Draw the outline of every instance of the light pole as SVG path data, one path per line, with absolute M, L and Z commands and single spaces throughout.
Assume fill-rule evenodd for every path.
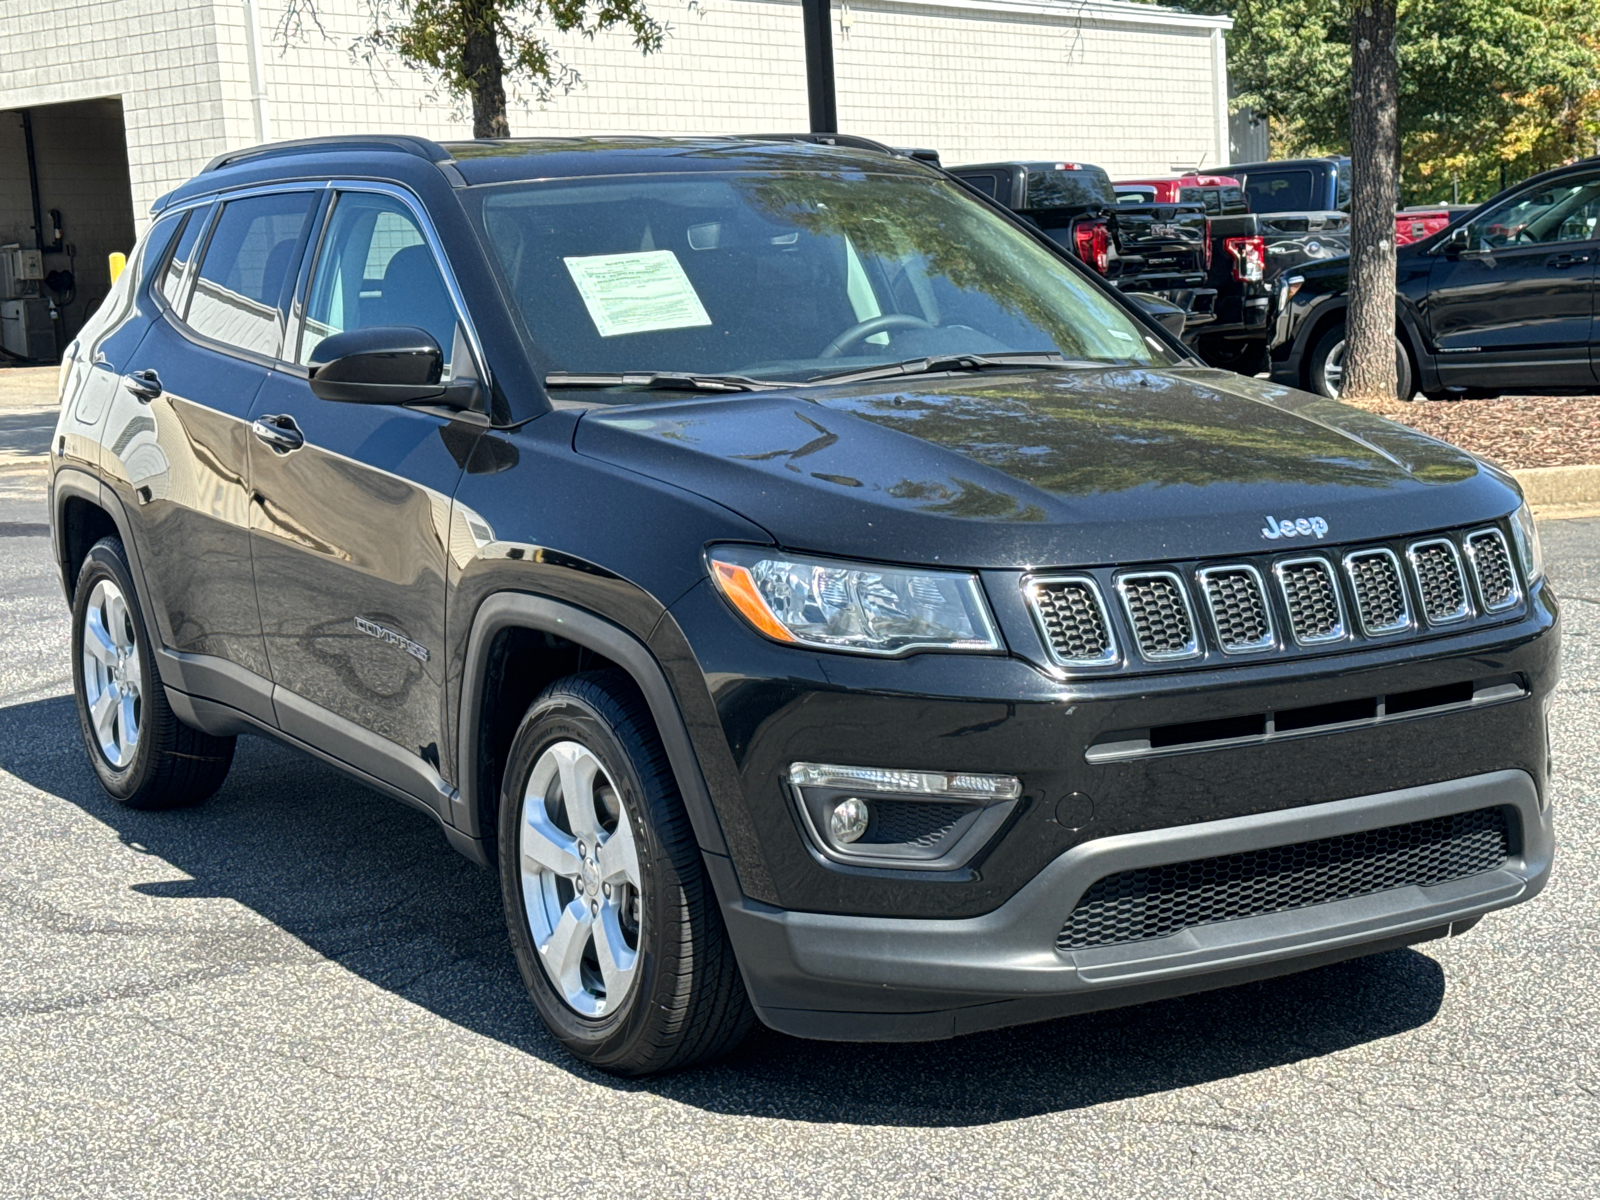
M 811 133 L 838 133 L 838 122 L 833 65 L 830 0 L 801 0 L 805 43 L 810 129 Z

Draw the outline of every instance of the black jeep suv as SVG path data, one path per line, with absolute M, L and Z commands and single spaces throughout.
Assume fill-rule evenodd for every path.
M 783 138 L 435 143 L 392 136 L 263 147 L 220 160 L 162 201 L 111 297 L 66 357 L 50 490 L 54 542 L 72 612 L 75 689 L 90 760 L 110 795 L 134 807 L 193 804 L 222 784 L 238 733 L 269 733 L 428 813 L 456 849 L 499 873 L 516 958 L 543 1020 L 580 1059 L 625 1074 L 677 1067 L 727 1049 L 752 1022 L 830 1039 L 928 1039 L 1228 984 L 1446 935 L 1540 890 L 1552 856 L 1545 709 L 1556 671 L 1557 616 L 1529 516 L 1509 478 L 1464 453 L 1340 404 L 1205 367 L 1046 236 L 907 157 Z

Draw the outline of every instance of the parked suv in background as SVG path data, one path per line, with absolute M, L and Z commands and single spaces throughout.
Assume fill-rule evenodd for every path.
M 1397 250 L 1397 333 L 1401 395 L 1409 399 L 1417 390 L 1430 397 L 1528 392 L 1590 391 L 1600 386 L 1600 325 L 1595 312 L 1596 271 L 1600 258 L 1600 161 L 1599 157 L 1544 173 L 1507 191 L 1441 231 Z M 1295 269 L 1294 296 L 1281 315 L 1272 362 L 1273 379 L 1336 397 L 1342 378 L 1349 259 Z
M 1555 677 L 1558 614 L 1515 483 L 1471 456 L 1365 413 L 1205 367 L 1042 233 L 975 199 L 935 170 L 884 150 L 748 138 L 432 142 L 373 136 L 265 146 L 225 157 L 162 200 L 115 291 L 67 354 L 49 487 L 53 543 L 71 607 L 73 680 L 88 757 L 107 792 L 132 807 L 194 804 L 223 783 L 238 733 L 268 733 L 423 812 L 464 855 L 497 872 L 516 963 L 551 1032 L 585 1062 L 628 1075 L 679 1067 L 729 1049 L 756 1018 L 789 1033 L 830 1039 L 925 1040 L 1252 979 L 1450 934 L 1542 887 L 1552 856 L 1545 709 Z

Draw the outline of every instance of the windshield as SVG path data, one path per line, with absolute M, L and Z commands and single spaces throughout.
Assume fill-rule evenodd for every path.
M 648 175 L 477 186 L 467 196 L 535 356 L 549 373 L 682 373 L 798 382 L 921 357 L 1039 353 L 1095 363 L 1167 364 L 1176 357 L 1086 279 L 1028 236 L 945 182 L 911 175 L 772 173 Z

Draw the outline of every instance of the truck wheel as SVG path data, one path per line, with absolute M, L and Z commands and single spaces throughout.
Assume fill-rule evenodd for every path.
M 531 705 L 512 742 L 500 803 L 498 830 L 500 877 L 511 943 L 526 985 L 548 1029 L 577 1059 L 613 1074 L 637 1076 L 683 1067 L 730 1051 L 752 1026 L 753 1013 L 669 763 L 643 697 L 625 672 L 610 670 L 576 674 L 551 684 Z
M 1343 377 L 1346 340 L 1345 326 L 1341 323 L 1327 330 L 1319 339 L 1310 356 L 1308 363 L 1308 389 L 1326 397 L 1338 399 Z M 1414 378 L 1408 353 L 1396 337 L 1397 394 L 1402 400 L 1410 401 L 1415 393 Z
M 96 543 L 87 554 L 74 591 L 72 657 L 74 683 L 80 726 L 92 764 L 105 791 L 129 808 L 152 809 L 181 807 L 202 802 L 220 787 L 231 765 L 236 739 L 215 737 L 180 722 L 168 705 L 121 541 L 111 536 Z
M 1254 377 L 1267 367 L 1267 345 L 1261 340 L 1228 339 L 1218 336 L 1208 336 L 1199 338 L 1196 347 L 1203 360 L 1212 367 L 1234 371 L 1241 374 Z

